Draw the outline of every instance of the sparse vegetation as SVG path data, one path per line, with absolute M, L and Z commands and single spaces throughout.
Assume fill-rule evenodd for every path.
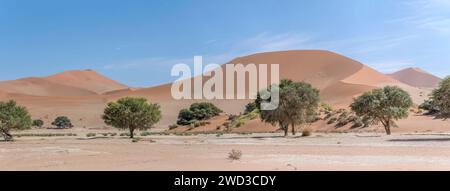
M 154 124 L 158 122 L 161 118 L 161 113 L 159 104 L 148 103 L 145 98 L 137 98 L 125 97 L 120 99 L 116 102 L 110 102 L 105 109 L 102 117 L 106 124 L 121 129 L 128 129 L 130 132 L 130 138 L 133 138 L 135 130 L 146 130 L 152 128 Z
M 392 86 L 387 86 L 381 89 L 376 89 L 365 93 L 359 97 L 355 99 L 351 106 L 352 110 L 360 117 L 369 117 L 377 122 L 381 122 L 383 125 L 387 134 L 390 135 L 391 133 L 390 127 L 395 126 L 395 120 L 401 119 L 407 117 L 409 108 L 411 107 L 413 103 L 409 94 L 405 91 L 398 87 Z
M 296 130 L 295 125 L 304 125 L 312 122 L 316 117 L 316 110 L 318 109 L 319 101 L 319 90 L 313 88 L 310 84 L 303 82 L 294 82 L 290 80 L 282 80 L 278 86 L 279 90 L 279 103 L 277 108 L 273 110 L 264 110 L 260 107 L 263 101 L 261 97 L 259 92 L 256 101 L 258 107 L 260 111 L 260 115 L 262 120 L 267 123 L 274 125 L 279 125 L 284 131 L 286 137 L 288 134 L 289 126 L 292 126 L 292 132 L 295 136 Z M 269 93 L 271 88 L 274 88 L 274 86 L 269 87 Z
M 52 122 L 52 126 L 53 125 L 60 129 L 70 128 L 74 127 L 73 126 L 70 119 L 66 116 L 59 116 Z
M 252 102 L 248 103 L 245 107 L 245 109 L 244 114 L 250 113 L 257 109 L 258 109 L 257 104 L 255 102 Z
M 15 101 L 11 100 L 7 102 L 0 102 L 0 135 L 5 139 L 3 140 L 9 141 L 13 140 L 13 135 L 9 132 L 12 130 L 21 130 L 28 129 L 31 127 L 32 121 L 31 117 L 28 112 L 26 108 L 21 106 L 17 105 Z
M 240 160 L 242 156 L 242 152 L 240 150 L 236 150 L 234 149 L 229 153 L 228 158 L 228 159 L 233 160 Z
M 311 136 L 312 134 L 312 133 L 311 129 L 307 128 L 305 128 L 304 130 L 303 128 L 302 135 L 304 137 Z
M 173 125 L 169 125 L 169 130 L 171 130 L 176 128 L 179 126 L 176 124 L 171 124 Z
M 177 124 L 180 125 L 190 125 L 196 123 L 198 121 L 206 120 L 218 115 L 223 111 L 221 110 L 213 104 L 208 102 L 201 102 L 199 103 L 193 103 L 190 107 L 189 109 L 184 109 L 180 110 L 178 117 Z M 201 126 L 199 123 L 196 127 Z
M 434 90 L 433 91 L 431 95 L 431 100 L 427 109 L 429 111 L 434 111 L 435 113 L 439 113 L 442 117 L 446 118 L 450 117 L 450 75 L 440 82 L 439 87 Z
M 37 120 L 33 120 L 32 125 L 32 126 L 40 128 L 42 128 L 43 124 L 44 126 L 44 121 L 40 119 L 35 119 Z

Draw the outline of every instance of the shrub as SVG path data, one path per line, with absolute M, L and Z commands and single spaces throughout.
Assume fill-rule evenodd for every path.
M 137 98 L 125 97 L 120 99 L 116 102 L 112 102 L 108 103 L 105 109 L 102 117 L 105 123 L 119 129 L 128 129 L 129 131 L 130 138 L 133 138 L 135 130 L 146 130 L 151 128 L 161 119 L 161 115 L 160 106 L 157 104 L 150 103 L 144 98 Z
M 252 112 L 256 109 L 257 109 L 257 104 L 255 102 L 252 102 L 248 103 L 245 107 L 244 115 L 245 114 Z
M 152 135 L 152 133 L 147 131 L 143 132 L 142 133 L 141 131 L 140 136 L 148 136 Z
M 67 128 L 72 128 L 73 126 L 70 119 L 68 117 L 64 116 L 58 116 L 51 124 L 57 127 L 58 128 L 62 129 Z
M 327 123 L 328 124 L 332 124 L 336 122 L 337 120 L 337 118 L 336 117 L 332 117 L 332 119 L 331 117 Z
M 176 124 L 171 124 L 173 125 L 169 125 L 169 130 L 171 130 L 176 128 L 179 126 Z
M 89 133 L 85 135 L 88 137 L 95 137 L 96 135 L 96 133 Z
M 242 152 L 239 150 L 234 150 L 234 149 L 229 153 L 228 158 L 228 159 L 233 160 L 240 160 L 242 156 Z
M 352 121 L 352 128 L 356 128 L 364 126 L 364 125 L 363 121 L 361 117 L 357 117 L 353 120 Z
M 42 128 L 43 124 L 44 126 L 44 121 L 40 119 L 35 119 L 37 120 L 33 120 L 32 125 L 32 126 L 40 128 Z
M 310 136 L 311 136 L 312 132 L 310 129 L 306 128 L 307 129 L 303 129 L 302 134 L 303 137 Z
M 425 110 L 428 112 L 425 114 L 429 115 L 432 115 L 438 113 L 439 113 L 439 109 L 438 108 L 432 100 L 425 100 L 424 103 L 422 103 L 419 107 L 420 110 Z
M 325 112 L 329 112 L 330 113 L 334 110 L 332 106 L 326 103 L 323 103 L 323 101 L 320 105 L 320 107 L 324 109 Z
M 118 134 L 116 133 L 111 133 L 108 135 L 112 136 L 116 136 Z
M 180 125 L 190 125 L 196 122 L 197 121 L 206 120 L 212 117 L 219 115 L 222 111 L 213 104 L 211 103 L 206 102 L 202 102 L 200 103 L 195 103 L 191 105 L 189 109 L 184 109 L 180 110 L 178 117 L 177 124 Z

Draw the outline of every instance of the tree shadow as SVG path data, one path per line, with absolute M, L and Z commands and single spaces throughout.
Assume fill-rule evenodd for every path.
M 413 138 L 409 139 L 391 139 L 387 141 L 396 142 L 441 142 L 450 141 L 450 138 Z

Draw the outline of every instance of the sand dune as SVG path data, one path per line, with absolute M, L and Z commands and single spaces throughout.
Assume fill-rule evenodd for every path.
M 156 127 L 164 129 L 175 122 L 180 109 L 187 108 L 192 102 L 211 101 L 227 113 L 236 114 L 243 112 L 245 104 L 251 101 L 250 99 L 226 100 L 174 100 L 171 95 L 171 83 L 155 87 L 136 89 L 130 89 L 91 70 L 86 71 L 70 71 L 43 78 L 38 78 L 10 81 L 0 83 L 0 96 L 1 100 L 15 99 L 20 103 L 28 107 L 34 118 L 42 118 L 48 121 L 59 115 L 65 115 L 75 119 L 75 125 L 81 127 L 100 128 L 105 126 L 100 117 L 107 102 L 115 100 L 125 96 L 138 96 L 147 98 L 152 102 L 160 103 L 163 117 Z M 305 81 L 320 89 L 322 101 L 338 107 L 347 107 L 350 103 L 352 98 L 366 91 L 385 85 L 398 85 L 408 90 L 418 101 L 421 90 L 407 85 L 349 58 L 329 51 L 311 50 L 296 50 L 294 51 L 285 51 L 261 53 L 236 58 L 226 64 L 247 64 L 254 63 L 258 67 L 262 64 L 280 64 L 280 79 L 291 79 L 295 81 Z M 11 96 L 12 92 L 16 96 Z
M 10 93 L 30 95 L 39 96 L 80 96 L 95 95 L 96 93 L 85 89 L 68 86 L 52 82 L 42 78 L 24 78 L 22 79 L 0 82 L 0 90 Z
M 390 76 L 400 81 L 411 86 L 421 88 L 433 88 L 437 87 L 441 79 L 419 68 L 408 68 L 399 71 L 392 74 L 387 74 Z

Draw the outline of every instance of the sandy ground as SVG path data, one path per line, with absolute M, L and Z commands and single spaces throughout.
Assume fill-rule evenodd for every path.
M 279 134 L 256 134 L 246 135 L 228 134 L 218 137 L 214 135 L 179 136 L 153 136 L 143 137 L 141 141 L 133 143 L 129 139 L 118 137 L 99 138 L 89 139 L 83 136 L 75 137 L 22 137 L 13 142 L 0 142 L 0 170 L 185 170 L 296 170 L 300 171 L 307 170 L 450 170 L 450 134 L 396 134 L 389 136 L 371 133 L 344 133 L 320 134 L 316 133 L 309 137 L 294 137 L 284 138 Z M 233 149 L 241 150 L 243 154 L 240 161 L 232 161 L 227 158 L 229 152 Z

